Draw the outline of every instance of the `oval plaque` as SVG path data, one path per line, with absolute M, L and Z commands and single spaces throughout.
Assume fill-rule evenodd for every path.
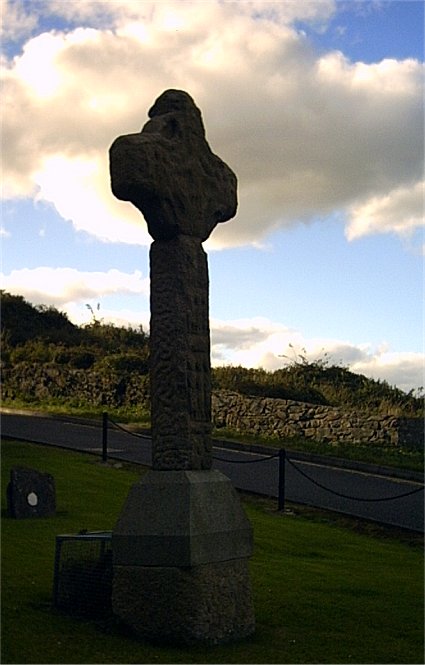
M 37 506 L 38 502 L 38 497 L 36 493 L 32 492 L 30 492 L 27 496 L 27 501 L 29 505 L 33 507 Z

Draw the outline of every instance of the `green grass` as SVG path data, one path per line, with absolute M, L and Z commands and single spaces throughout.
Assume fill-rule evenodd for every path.
M 237 441 L 248 445 L 255 444 L 301 452 L 311 453 L 328 457 L 333 457 L 392 467 L 402 469 L 406 469 L 423 472 L 424 468 L 424 450 L 409 450 L 405 448 L 376 446 L 369 444 L 351 444 L 346 443 L 332 444 L 299 437 L 283 439 L 277 437 L 252 435 L 223 428 L 224 429 L 214 429 L 213 437 Z
M 118 420 L 123 423 L 136 423 L 141 426 L 146 427 L 150 427 L 150 413 L 143 406 L 139 407 L 119 407 L 113 408 L 102 406 L 95 406 L 88 404 L 83 405 L 79 404 L 65 403 L 58 400 L 41 401 L 36 399 L 30 402 L 25 400 L 17 399 L 4 399 L 2 402 L 2 407 L 17 411 L 22 410 L 32 411 L 42 413 L 53 416 L 70 416 L 98 420 L 102 419 L 102 413 L 106 411 L 112 420 Z
M 99 463 L 95 457 L 31 444 L 7 441 L 2 444 L 3 503 L 10 469 L 14 465 L 29 466 L 54 474 L 57 490 L 57 514 L 55 518 L 34 520 L 13 520 L 4 515 L 2 531 L 2 607 L 2 663 L 423 663 L 423 575 L 422 554 L 413 537 L 402 542 L 390 534 L 385 539 L 357 532 L 338 523 L 323 523 L 323 514 L 280 515 L 267 500 L 244 498 L 244 505 L 254 528 L 255 552 L 250 564 L 256 610 L 257 628 L 254 637 L 242 643 L 212 648 L 185 648 L 155 647 L 135 639 L 118 624 L 66 616 L 51 608 L 51 595 L 55 534 L 112 528 L 129 488 L 139 475 L 134 467 L 117 468 Z

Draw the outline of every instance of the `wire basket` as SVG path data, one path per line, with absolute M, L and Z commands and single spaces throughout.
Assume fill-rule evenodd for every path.
M 54 606 L 67 612 L 90 617 L 103 617 L 112 614 L 112 577 L 113 573 L 112 560 L 112 532 L 83 532 L 75 534 L 56 535 L 53 592 L 53 600 Z

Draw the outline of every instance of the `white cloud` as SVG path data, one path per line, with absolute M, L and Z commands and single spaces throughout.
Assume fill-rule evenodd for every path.
M 32 13 L 27 12 L 23 2 L 18 0 L 2 0 L 0 28 L 0 34 L 3 41 L 15 41 L 31 33 L 38 23 L 37 16 Z
M 408 391 L 424 385 L 425 354 L 421 353 L 391 351 L 385 343 L 374 349 L 370 343 L 354 344 L 349 341 L 328 338 L 318 339 L 309 338 L 301 332 L 265 318 L 258 318 L 229 321 L 211 321 L 212 361 L 213 366 L 227 365 L 262 368 L 273 371 L 304 358 L 310 362 L 321 360 L 348 367 L 353 372 L 363 374 L 371 378 L 385 380 L 391 385 L 396 385 L 403 390 Z
M 6 229 L 2 226 L 0 226 L 0 237 L 5 238 L 11 237 L 11 233 Z
M 240 319 L 232 321 L 223 321 L 211 320 L 212 364 L 229 364 L 250 367 L 262 366 L 266 369 L 274 369 L 278 366 L 282 366 L 283 362 L 278 356 L 287 350 L 289 344 L 300 341 L 300 336 L 298 332 L 288 328 L 282 324 L 273 322 L 263 317 L 258 317 L 251 319 Z
M 99 27 L 110 27 L 133 21 L 151 20 L 155 18 L 157 22 L 171 29 L 177 29 L 181 24 L 180 16 L 183 11 L 199 18 L 201 22 L 215 10 L 217 3 L 213 0 L 202 0 L 202 4 L 198 2 L 187 3 L 183 0 L 172 1 L 162 0 L 142 0 L 86 0 L 75 2 L 65 2 L 61 0 L 32 0 L 36 14 L 26 14 L 23 4 L 20 0 L 12 0 L 5 11 L 5 23 L 17 23 L 15 15 L 27 22 L 32 18 L 32 24 L 37 24 L 39 19 L 47 16 L 63 18 L 73 25 L 82 23 Z M 320 26 L 335 12 L 335 0 L 286 0 L 280 3 L 273 0 L 243 0 L 237 10 L 243 14 L 257 19 L 261 18 L 285 24 L 300 20 Z M 225 5 L 221 10 L 228 10 Z
M 61 308 L 72 302 L 85 302 L 89 299 L 115 294 L 136 294 L 149 295 L 149 278 L 143 278 L 141 272 L 125 273 L 112 268 L 106 272 L 81 272 L 75 269 L 63 268 L 37 267 L 39 268 L 14 270 L 8 275 L 1 275 L 2 288 L 12 294 L 21 295 L 31 303 L 51 305 Z
M 61 216 L 72 221 L 74 226 L 106 241 L 149 244 L 142 216 L 129 205 L 115 200 L 109 190 L 108 149 L 116 135 L 139 131 L 155 98 L 167 87 L 187 88 L 201 108 L 212 149 L 230 164 L 238 175 L 240 204 L 237 218 L 214 231 L 210 247 L 261 244 L 272 230 L 302 221 L 307 222 L 345 209 L 349 217 L 347 236 L 353 238 L 366 233 L 390 231 L 401 234 L 412 224 L 410 198 L 395 195 L 418 181 L 422 173 L 422 118 L 423 66 L 415 60 L 385 60 L 377 64 L 351 63 L 341 53 L 316 54 L 304 35 L 290 27 L 294 17 L 321 23 L 335 11 L 335 2 L 266 2 L 224 3 L 213 0 L 205 2 L 51 2 L 33 3 L 39 18 L 53 12 L 73 22 L 74 30 L 41 34 L 27 41 L 22 52 L 4 68 L 4 126 L 5 192 L 9 197 L 35 196 L 52 202 Z M 383 202 L 388 197 L 399 222 L 385 225 L 383 212 L 370 210 L 370 225 L 359 222 L 361 212 L 374 201 Z
M 84 231 L 104 241 L 148 245 L 151 241 L 142 217 L 136 209 L 113 198 L 109 192 L 109 183 L 108 166 L 106 158 L 102 160 L 93 156 L 75 156 L 66 158 L 62 155 L 52 155 L 43 160 L 40 170 L 34 174 L 34 180 L 39 187 L 36 199 L 51 202 L 62 217 L 73 221 L 75 229 Z
M 357 362 L 351 367 L 352 371 L 374 378 L 387 381 L 390 385 L 394 385 L 407 392 L 413 389 L 424 387 L 425 383 L 425 354 L 410 352 L 389 352 L 372 354 L 363 360 Z
M 101 305 L 98 312 L 93 306 L 95 318 L 105 324 L 111 323 L 117 326 L 130 327 L 138 329 L 140 324 L 147 333 L 149 331 L 150 315 L 148 310 L 135 311 L 130 309 L 121 309 L 117 310 Z M 92 322 L 93 318 L 92 314 L 88 309 L 86 303 L 69 302 L 63 305 L 60 310 L 66 313 L 69 319 L 76 325 L 85 325 Z
M 298 362 L 304 356 L 309 362 L 324 358 L 327 353 L 331 362 L 349 364 L 364 359 L 367 347 L 359 347 L 349 343 L 330 339 L 308 339 L 299 331 L 263 317 L 257 317 L 252 319 L 242 319 L 228 322 L 212 321 L 211 326 L 212 354 L 212 363 L 217 364 L 226 364 L 239 365 L 247 367 L 260 367 L 272 371 L 293 362 Z
M 347 239 L 351 240 L 375 233 L 393 232 L 402 236 L 410 236 L 418 228 L 424 225 L 424 207 L 425 181 L 415 183 L 411 186 L 399 187 L 382 196 L 375 196 L 358 206 L 353 206 L 350 211 L 349 223 L 346 230 Z

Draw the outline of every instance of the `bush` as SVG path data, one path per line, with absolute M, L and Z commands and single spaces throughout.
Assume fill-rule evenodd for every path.
M 230 366 L 214 368 L 212 372 L 212 381 L 213 389 L 226 389 L 248 395 L 287 399 L 315 404 L 365 409 L 375 412 L 397 416 L 418 417 L 422 416 L 424 411 L 423 394 L 415 395 L 414 391 L 407 393 L 382 381 L 370 379 L 362 375 L 353 373 L 346 367 L 329 364 L 326 356 L 322 359 L 310 363 L 301 355 L 299 361 L 292 361 L 290 365 L 272 372 L 261 369 L 251 369 Z
M 66 315 L 60 312 L 55 308 L 42 305 L 37 307 L 32 306 L 21 296 L 15 296 L 1 290 L 1 330 L 7 332 L 11 345 L 22 344 L 35 338 L 42 338 L 49 342 L 55 342 L 67 340 L 69 342 L 78 343 L 80 333 L 79 329 L 70 322 Z
M 11 364 L 17 364 L 23 362 L 27 362 L 41 364 L 49 363 L 53 358 L 53 349 L 50 345 L 46 345 L 43 341 L 39 339 L 28 341 L 13 348 L 9 353 L 9 360 Z
M 105 357 L 97 364 L 97 368 L 100 370 L 106 369 L 122 373 L 138 372 L 140 374 L 148 374 L 149 370 L 149 360 L 147 354 L 125 353 L 121 353 L 119 354 L 109 355 Z
M 92 367 L 96 359 L 96 355 L 89 350 L 81 349 L 71 349 L 69 353 L 69 359 L 68 363 L 72 368 L 79 369 L 88 369 Z

